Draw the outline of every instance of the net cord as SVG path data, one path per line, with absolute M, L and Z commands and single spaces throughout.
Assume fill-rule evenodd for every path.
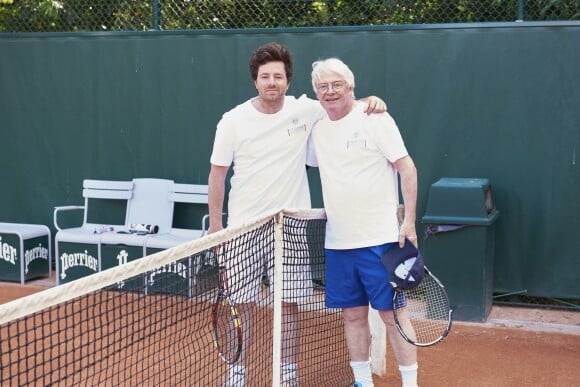
M 228 228 L 202 238 L 190 241 L 137 260 L 64 284 L 0 305 L 0 325 L 8 322 L 40 311 L 114 284 L 127 278 L 141 274 L 155 269 L 184 257 L 195 254 L 223 243 L 251 228 L 258 227 L 268 222 L 277 214 L 302 217 L 309 219 L 318 219 L 325 218 L 325 213 L 323 209 L 305 210 L 288 209 L 275 211 L 236 227 Z

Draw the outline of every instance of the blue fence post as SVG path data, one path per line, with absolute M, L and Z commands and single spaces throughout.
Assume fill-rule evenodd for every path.
M 517 5 L 517 16 L 516 21 L 523 21 L 524 19 L 524 1 L 526 0 L 518 0 Z
M 152 29 L 157 30 L 161 30 L 161 7 L 160 0 L 152 0 Z

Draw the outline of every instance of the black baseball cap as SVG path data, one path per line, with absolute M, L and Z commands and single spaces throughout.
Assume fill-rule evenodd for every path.
M 395 288 L 403 290 L 409 290 L 419 285 L 423 278 L 425 272 L 423 259 L 419 251 L 409 240 L 405 240 L 403 248 L 399 247 L 399 242 L 394 243 L 381 257 L 382 262 L 388 271 L 390 284 Z

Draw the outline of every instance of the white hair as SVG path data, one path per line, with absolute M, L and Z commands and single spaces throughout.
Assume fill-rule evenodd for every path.
M 311 76 L 313 89 L 316 93 L 317 89 L 316 85 L 321 79 L 323 74 L 335 74 L 341 77 L 352 89 L 352 96 L 354 100 L 354 91 L 355 83 L 354 74 L 346 64 L 337 58 L 330 58 L 326 59 L 313 62 L 312 67 L 312 72 Z

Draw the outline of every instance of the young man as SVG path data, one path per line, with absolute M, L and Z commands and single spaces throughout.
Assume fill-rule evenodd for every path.
M 306 171 L 306 144 L 311 131 L 311 124 L 316 118 L 325 114 L 319 103 L 304 96 L 297 98 L 286 95 L 293 73 L 292 55 L 284 45 L 270 42 L 253 52 L 250 59 L 250 72 L 258 95 L 225 113 L 218 124 L 211 159 L 211 168 L 208 181 L 210 222 L 209 234 L 223 229 L 222 218 L 225 190 L 225 179 L 232 163 L 234 167 L 228 203 L 228 226 L 235 226 L 281 208 L 311 208 L 310 196 Z M 296 368 L 299 322 L 296 297 L 308 296 L 311 289 L 309 268 L 306 264 L 303 271 L 293 271 L 291 285 L 292 300 L 285 293 L 282 305 L 283 324 L 282 351 L 282 380 L 286 386 L 298 385 Z M 241 359 L 229 368 L 228 386 L 245 386 L 246 351 L 251 339 L 253 308 L 260 286 L 261 267 L 258 265 L 249 269 L 254 274 L 254 280 L 244 286 L 235 278 L 236 272 L 228 273 L 230 290 L 239 308 L 244 326 L 244 345 Z M 382 100 L 370 97 L 365 110 L 382 112 L 386 111 L 386 106 Z
M 354 98 L 355 81 L 352 71 L 340 60 L 333 58 L 313 63 L 312 82 L 315 93 L 328 115 L 313 125 L 307 165 L 319 167 L 327 220 L 325 245 L 326 259 L 326 305 L 331 308 L 342 308 L 346 339 L 355 379 L 359 386 L 373 386 L 369 357 L 370 331 L 368 320 L 369 304 L 378 311 L 387 328 L 387 335 L 399 365 L 405 387 L 417 385 L 417 359 L 416 348 L 406 342 L 396 330 L 393 314 L 393 289 L 388 281 L 388 274 L 381 261 L 381 255 L 396 243 L 403 247 L 406 237 L 416 245 L 415 219 L 416 215 L 417 175 L 414 163 L 408 154 L 394 120 L 387 113 L 364 115 L 363 108 Z M 401 179 L 401 187 L 405 208 L 405 216 L 400 228 L 396 215 L 398 200 L 397 171 Z

